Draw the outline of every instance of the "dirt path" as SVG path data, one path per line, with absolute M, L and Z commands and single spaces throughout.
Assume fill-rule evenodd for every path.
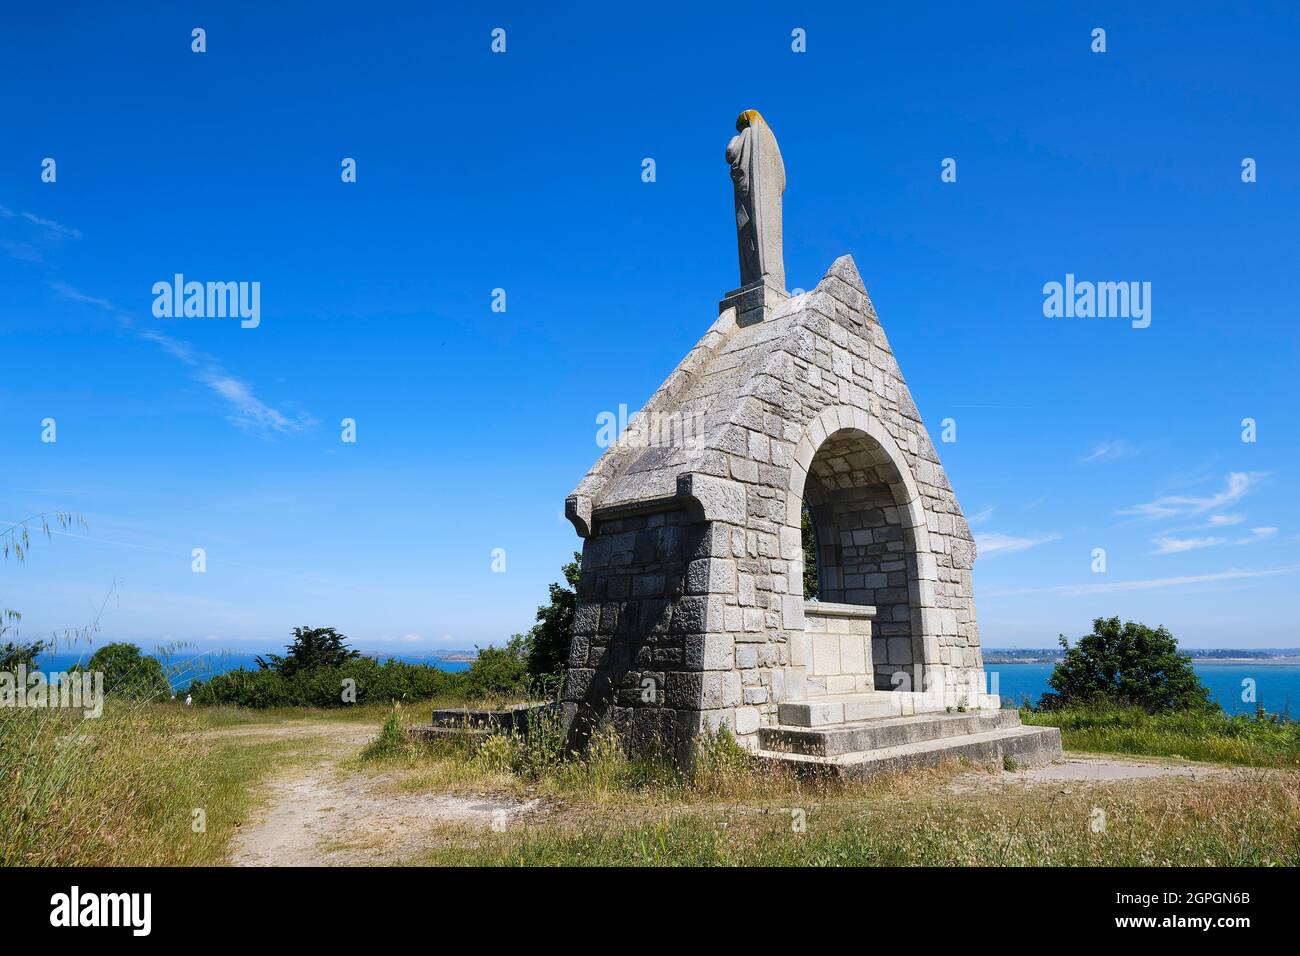
M 1021 784 L 1073 783 L 1084 784 L 1100 784 L 1166 778 L 1180 778 L 1192 781 L 1200 781 L 1240 771 L 1236 768 L 1152 758 L 1130 758 L 1093 756 L 1071 753 L 1062 760 L 1037 768 L 989 774 L 985 772 L 969 773 L 959 776 L 949 788 L 954 792 L 970 792 Z
M 229 862 L 237 866 L 389 865 L 399 863 L 435 843 L 435 831 L 452 823 L 484 828 L 499 827 L 537 808 L 538 801 L 517 802 L 495 798 L 438 794 L 402 794 L 389 787 L 397 777 L 385 771 L 344 767 L 339 764 L 356 753 L 377 733 L 373 726 L 345 724 L 289 724 L 213 731 L 212 736 L 291 738 L 321 752 L 309 765 L 290 768 L 260 788 L 265 807 L 233 838 Z

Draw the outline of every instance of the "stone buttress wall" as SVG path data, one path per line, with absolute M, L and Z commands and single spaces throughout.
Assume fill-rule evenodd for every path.
M 563 698 L 576 745 L 604 722 L 611 722 L 632 745 L 682 750 L 702 727 L 716 728 L 743 697 L 739 674 L 735 671 L 734 641 L 722 632 L 724 595 L 735 590 L 735 562 L 729 558 L 730 535 L 724 526 L 704 521 L 685 509 L 596 520 L 584 545 L 574 629 Z

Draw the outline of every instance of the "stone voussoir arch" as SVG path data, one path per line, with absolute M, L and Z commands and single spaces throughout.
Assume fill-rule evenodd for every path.
M 832 438 L 857 435 L 868 439 L 887 456 L 897 477 L 889 486 L 901 516 L 908 556 L 911 560 L 914 658 L 922 670 L 914 676 L 918 687 L 929 680 L 940 679 L 939 654 L 940 622 L 935 611 L 935 586 L 938 576 L 938 562 L 932 550 L 924 500 L 902 450 L 881 421 L 860 408 L 848 405 L 826 407 L 805 425 L 794 452 L 786 489 L 786 526 L 796 531 L 800 528 L 809 472 L 819 450 Z M 801 548 L 797 558 L 798 572 L 788 575 L 789 595 L 802 599 L 803 555 Z

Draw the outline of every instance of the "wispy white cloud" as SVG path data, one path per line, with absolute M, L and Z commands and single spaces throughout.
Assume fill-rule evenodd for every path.
M 64 238 L 81 239 L 83 234 L 77 229 L 65 226 L 52 220 L 42 218 L 27 212 L 23 212 L 21 217 L 42 228 L 48 237 L 58 239 Z
M 995 510 L 995 506 L 991 505 L 968 517 L 966 522 L 970 525 L 980 524 L 989 519 Z
M 1238 514 L 1221 514 L 1208 516 L 1208 525 L 1212 527 L 1225 527 L 1239 524 L 1244 521 L 1244 515 Z
M 0 220 L 23 219 L 41 229 L 41 237 L 47 245 L 66 239 L 82 239 L 82 233 L 78 230 L 27 212 L 18 213 L 7 207 L 0 204 Z M 45 262 L 44 252 L 40 246 L 24 239 L 15 238 L 0 241 L 0 248 L 11 258 L 22 262 L 41 264 Z
M 1020 537 L 997 533 L 975 535 L 978 553 L 985 557 L 997 554 L 1008 554 L 1023 551 L 1054 540 L 1058 540 L 1062 535 L 1054 533 L 1027 537 Z
M 179 360 L 190 365 L 200 365 L 202 356 L 189 344 L 166 335 L 149 329 L 132 328 L 132 329 L 139 338 L 152 342 Z
M 43 253 L 30 243 L 10 240 L 0 241 L 0 246 L 10 257 L 19 261 L 33 263 L 44 263 Z
M 104 310 L 120 316 L 127 316 L 125 312 L 117 307 L 109 300 L 86 295 L 64 281 L 53 281 L 48 284 L 57 293 L 64 298 L 81 303 L 94 305 Z
M 1174 537 L 1174 532 L 1152 539 L 1157 548 L 1150 554 L 1161 555 L 1177 553 L 1228 544 L 1228 538 L 1213 536 L 1187 537 Z M 1230 541 L 1235 545 L 1246 545 L 1269 539 L 1277 534 L 1279 529 L 1273 526 L 1252 527 L 1249 534 Z M 1210 521 L 1210 527 L 1226 527 L 1234 525 L 1245 519 L 1240 515 L 1214 516 L 1228 520 Z
M 1037 593 L 1048 593 L 1072 596 L 1080 596 L 1118 592 L 1160 589 L 1226 581 L 1251 579 L 1290 574 L 1300 572 L 1300 564 L 1278 568 L 1252 571 L 1236 569 L 1204 574 L 1143 580 L 1107 582 L 1083 585 L 1065 585 L 1049 587 L 1016 589 L 989 592 L 989 596 L 1015 596 Z
M 1260 472 L 1232 472 L 1227 475 L 1224 489 L 1216 494 L 1205 496 L 1177 495 L 1162 497 L 1149 502 L 1121 509 L 1116 513 L 1149 518 L 1163 518 L 1201 514 L 1233 503 L 1240 500 L 1257 486 L 1258 482 L 1265 474 Z
M 187 343 L 151 329 L 143 329 L 136 325 L 127 313 L 109 300 L 87 295 L 67 283 L 59 281 L 49 283 L 57 293 L 70 300 L 96 306 L 118 317 L 119 321 L 138 338 L 153 343 L 193 370 L 192 376 L 225 401 L 232 410 L 227 419 L 241 429 L 257 434 L 278 433 L 288 435 L 308 431 L 319 423 L 311 415 L 303 413 L 290 414 L 280 411 L 258 398 L 249 384 L 229 372 L 216 360 L 197 350 Z
M 286 415 L 257 398 L 248 384 L 226 372 L 218 365 L 210 364 L 202 367 L 196 373 L 197 378 L 228 402 L 235 412 L 227 418 L 239 427 L 254 432 L 277 432 L 283 434 L 294 434 L 308 430 L 318 422 L 309 415 L 301 414 L 293 416 Z
M 1079 459 L 1080 464 L 1115 461 L 1131 457 L 1136 454 L 1136 449 L 1127 442 L 1120 440 L 1109 440 L 1099 443 L 1090 453 Z
M 1216 537 L 1183 538 L 1161 537 L 1154 540 L 1158 548 L 1150 554 L 1161 555 L 1177 553 L 1225 544 L 1227 539 Z

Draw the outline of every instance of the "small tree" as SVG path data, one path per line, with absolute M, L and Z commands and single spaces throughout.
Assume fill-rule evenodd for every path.
M 1080 638 L 1073 648 L 1063 635 L 1059 640 L 1065 652 L 1064 660 L 1055 667 L 1048 681 L 1055 693 L 1043 694 L 1040 705 L 1045 709 L 1101 703 L 1142 708 L 1153 713 L 1175 710 L 1197 710 L 1218 709 L 1193 669 L 1190 657 L 1179 653 L 1176 639 L 1164 626 L 1154 629 L 1131 621 L 1121 624 L 1119 617 L 1094 619 L 1092 633 Z
M 34 668 L 36 659 L 41 653 L 54 648 L 49 642 L 38 640 L 33 642 L 8 642 L 0 645 L 0 672 L 15 673 L 19 666 L 24 666 L 30 670 Z M 0 620 L 15 620 L 18 613 L 10 611 L 0 611 Z M 0 638 L 8 631 L 8 625 L 0 624 Z
M 567 586 L 553 582 L 549 587 L 549 603 L 538 608 L 536 618 L 538 622 L 530 631 L 525 641 L 527 656 L 527 669 L 530 674 L 544 681 L 562 676 L 567 662 L 572 634 L 577 601 L 576 589 L 580 578 L 580 554 L 575 552 L 572 561 L 563 565 L 562 572 Z
M 321 666 L 337 667 L 360 656 L 359 652 L 345 647 L 346 636 L 340 634 L 332 627 L 319 628 L 297 627 L 293 630 L 294 640 L 288 647 L 286 656 L 268 655 L 265 659 L 259 656 L 255 659 L 260 669 L 277 671 L 286 677 Z
M 152 656 L 143 656 L 139 647 L 131 643 L 115 642 L 99 648 L 91 657 L 85 668 L 90 673 L 103 672 L 105 690 L 118 696 L 138 700 L 150 700 L 170 694 L 170 687 L 160 662 Z
M 504 648 L 490 647 L 479 649 L 477 657 L 466 674 L 466 695 L 472 699 L 519 699 L 527 694 L 529 682 L 528 659 L 528 640 L 524 635 L 516 634 Z

